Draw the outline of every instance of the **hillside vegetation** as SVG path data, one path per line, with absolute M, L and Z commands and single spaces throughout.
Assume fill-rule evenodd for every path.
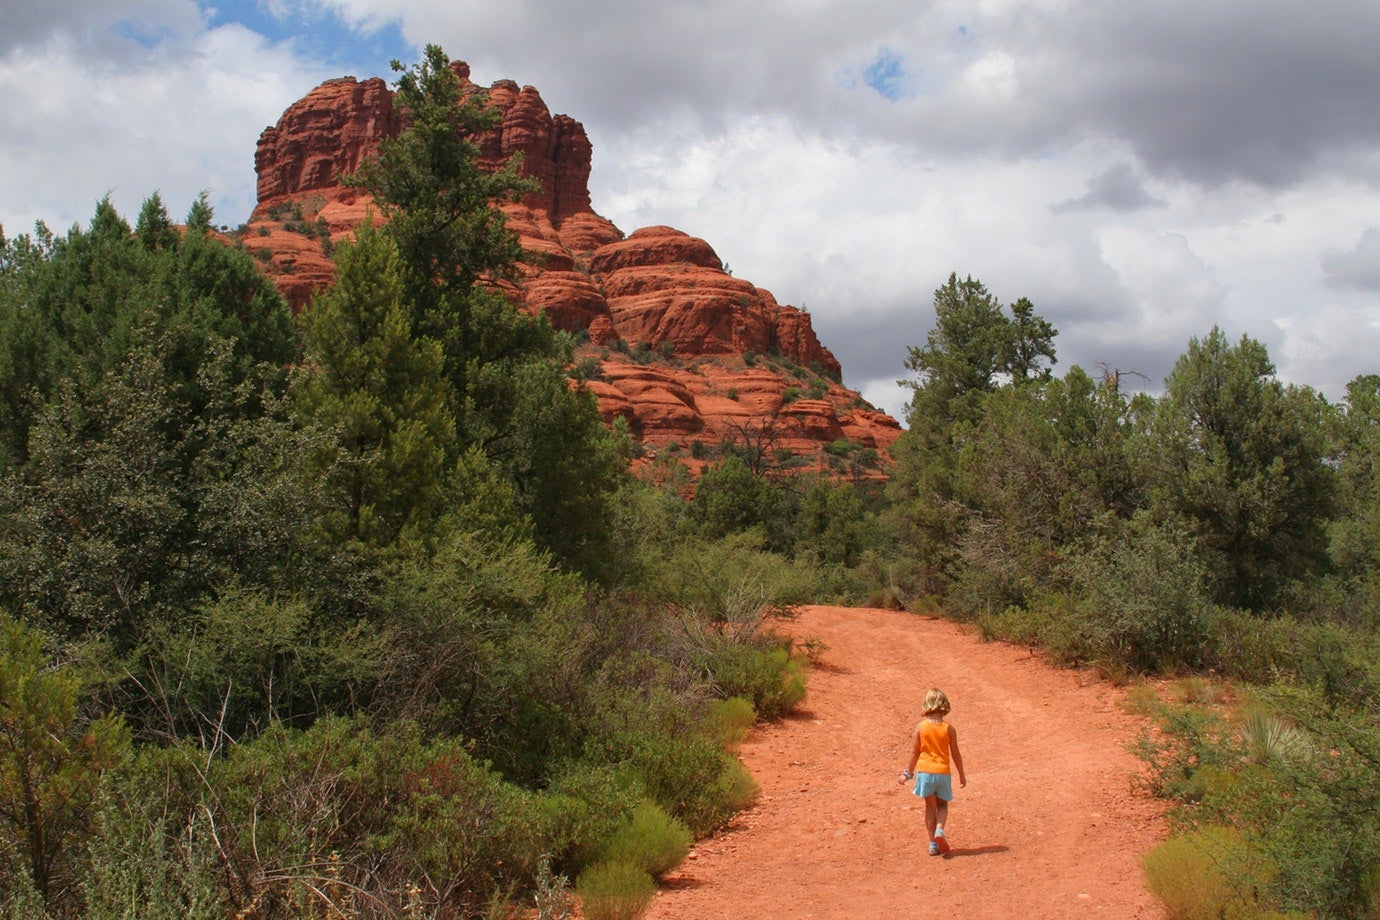
M 521 255 L 494 202 L 529 188 L 515 171 L 484 172 L 466 140 L 494 117 L 477 97 L 462 98 L 445 54 L 433 46 L 422 64 L 400 71 L 396 99 L 410 126 L 356 177 L 388 218 L 336 251 L 336 282 L 295 316 L 246 252 L 217 235 L 204 197 L 178 227 L 155 194 L 131 225 L 103 201 L 88 226 L 0 238 L 0 906 L 14 917 L 191 917 L 498 917 L 522 903 L 555 918 L 579 890 L 588 916 L 636 910 L 657 878 L 756 794 L 731 748 L 754 718 L 782 716 L 803 697 L 806 655 L 771 629 L 805 599 L 942 610 L 982 631 L 1124 681 L 1149 674 L 1188 678 L 1177 694 L 1140 696 L 1165 729 L 1141 745 L 1157 791 L 1180 801 L 1179 832 L 1146 865 L 1166 899 L 1187 885 L 1199 902 L 1170 905 L 1173 917 L 1374 916 L 1380 909 L 1380 748 L 1376 711 L 1380 614 L 1380 375 L 1357 378 L 1342 405 L 1277 380 L 1263 345 L 1213 329 L 1190 342 L 1158 397 L 1127 394 L 1116 371 L 1052 373 L 1057 333 L 1024 298 L 1004 307 L 977 280 L 953 276 L 934 293 L 935 326 L 911 352 L 913 402 L 884 488 L 872 477 L 790 475 L 764 438 L 727 446 L 695 483 L 673 456 L 628 473 L 634 449 L 625 432 L 604 426 L 572 363 L 572 341 L 493 292 Z

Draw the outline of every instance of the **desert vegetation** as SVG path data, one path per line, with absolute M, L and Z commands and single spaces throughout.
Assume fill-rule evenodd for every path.
M 634 917 L 695 838 L 721 827 L 756 794 L 733 749 L 754 719 L 782 717 L 803 699 L 808 655 L 772 629 L 807 599 L 942 611 L 990 637 L 1042 648 L 1053 661 L 1144 684 L 1133 696 L 1159 728 L 1140 742 L 1152 790 L 1177 802 L 1174 836 L 1146 860 L 1147 877 L 1174 917 L 1375 917 L 1380 909 L 1380 712 L 1380 489 L 1376 475 L 1380 375 L 1355 379 L 1341 404 L 1277 379 L 1263 344 L 1214 329 L 1191 341 L 1158 395 L 1126 392 L 1123 368 L 1054 372 L 1056 331 L 1025 298 L 1005 307 L 977 280 L 952 276 L 934 293 L 934 328 L 910 353 L 912 403 L 882 485 L 875 455 L 845 440 L 829 448 L 831 476 L 805 475 L 771 450 L 767 419 L 722 449 L 693 484 L 673 456 L 633 477 L 627 432 L 601 424 L 570 339 L 493 292 L 523 255 L 492 202 L 530 189 L 514 169 L 485 173 L 467 136 L 493 119 L 481 96 L 462 97 L 443 52 L 431 47 L 423 63 L 399 71 L 397 102 L 411 126 L 354 178 L 380 204 L 380 219 L 336 250 L 336 282 L 295 316 L 262 273 L 251 248 L 216 235 L 204 196 L 178 227 L 155 194 L 132 224 L 103 201 L 87 226 L 0 238 L 0 906 L 14 918 L 179 917 L 499 917 L 534 905 L 541 917 L 566 916 L 577 893 L 588 917 Z

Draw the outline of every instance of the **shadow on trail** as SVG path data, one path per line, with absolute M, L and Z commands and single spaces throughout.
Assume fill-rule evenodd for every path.
M 961 848 L 957 847 L 953 848 L 946 854 L 944 858 L 948 859 L 960 857 L 966 857 L 986 855 L 1009 852 L 1010 847 L 1003 845 L 990 845 L 981 847 Z
M 855 669 L 834 663 L 832 661 L 816 660 L 809 665 L 810 669 L 834 674 L 849 675 L 855 673 Z
M 662 879 L 659 883 L 660 889 L 664 891 L 681 891 L 698 889 L 704 887 L 706 883 L 696 878 L 682 876 Z

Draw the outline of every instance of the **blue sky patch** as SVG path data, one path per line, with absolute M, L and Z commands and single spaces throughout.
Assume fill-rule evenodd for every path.
M 389 21 L 371 29 L 366 27 L 351 28 L 335 10 L 323 9 L 315 4 L 287 4 L 277 13 L 268 4 L 254 0 L 222 0 L 203 5 L 210 26 L 238 24 L 263 36 L 273 43 L 293 41 L 298 56 L 316 60 L 339 69 L 342 75 L 390 77 L 389 62 L 395 58 L 406 65 L 414 63 L 420 58 L 421 50 L 404 39 L 398 22 Z
M 886 99 L 894 101 L 905 94 L 909 76 L 904 65 L 904 59 L 889 49 L 883 48 L 871 64 L 863 70 L 863 79 L 866 84 Z

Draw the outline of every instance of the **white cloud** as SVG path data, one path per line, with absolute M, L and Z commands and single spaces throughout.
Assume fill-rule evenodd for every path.
M 1380 292 L 1380 228 L 1367 226 L 1354 247 L 1347 249 L 1333 248 L 1323 253 L 1321 262 L 1330 286 Z
M 208 191 L 222 221 L 242 221 L 254 204 L 253 156 L 259 132 L 277 120 L 286 106 L 331 74 L 238 25 L 204 28 L 194 5 L 167 2 L 144 11 L 167 14 L 163 20 L 144 19 L 143 32 L 160 37 L 148 43 L 100 30 L 121 19 L 107 14 L 53 23 L 50 32 L 0 57 L 0 94 L 8 101 L 0 117 L 0 217 L 8 234 L 27 231 L 40 218 L 58 230 L 89 219 L 97 202 L 108 194 L 121 212 L 132 219 L 144 199 L 157 190 L 175 217 L 183 215 L 203 188 Z

